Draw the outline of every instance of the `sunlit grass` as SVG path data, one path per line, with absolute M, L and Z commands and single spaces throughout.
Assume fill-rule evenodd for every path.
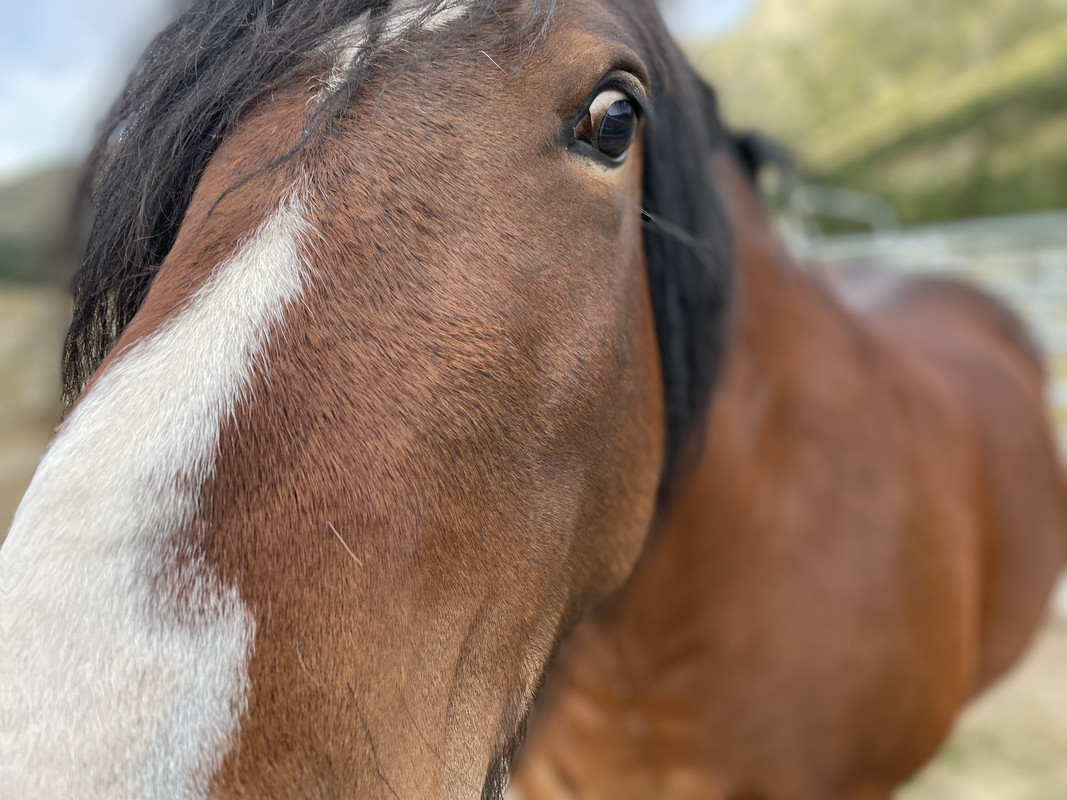
M 1063 682 L 1063 664 L 1067 663 L 1067 627 L 1060 623 L 1050 627 L 1024 662 L 967 710 L 951 738 L 936 759 L 899 796 L 899 800 L 1063 800 L 1067 795 L 1067 726 L 1067 694 Z

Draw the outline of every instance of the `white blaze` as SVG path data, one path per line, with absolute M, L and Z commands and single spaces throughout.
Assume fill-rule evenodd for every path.
M 379 34 L 372 45 L 378 48 L 387 48 L 409 33 L 420 30 L 430 32 L 438 31 L 469 14 L 473 0 L 445 0 L 427 13 L 425 0 L 396 0 L 383 20 Z M 325 46 L 326 51 L 335 52 L 335 63 L 329 74 L 323 79 L 327 92 L 336 91 L 343 83 L 353 63 L 368 47 L 372 46 L 370 14 L 365 12 L 331 36 Z
M 65 422 L 41 462 L 0 553 L 0 798 L 203 798 L 234 737 L 245 706 L 254 622 L 234 586 L 226 586 L 188 550 L 180 552 L 182 533 L 197 514 L 200 490 L 213 473 L 221 426 L 244 395 L 288 306 L 301 296 L 306 275 L 299 248 L 308 228 L 300 194 L 296 190 L 231 259 L 220 265 L 183 311 L 113 361 Z

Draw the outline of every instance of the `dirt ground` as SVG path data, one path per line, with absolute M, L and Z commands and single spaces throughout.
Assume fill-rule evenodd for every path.
M 953 736 L 934 762 L 899 796 L 899 800 L 1065 800 L 1067 796 L 1067 624 L 1061 620 L 1049 624 L 1023 663 L 966 711 Z
M 1065 800 L 1067 796 L 1067 620 L 1050 622 L 1022 665 L 967 710 L 953 736 L 936 760 L 900 796 L 900 800 Z M 58 414 L 59 358 L 64 326 L 69 316 L 69 302 L 62 293 L 53 290 L 0 288 L 0 538 L 6 532 L 19 500 L 50 437 Z

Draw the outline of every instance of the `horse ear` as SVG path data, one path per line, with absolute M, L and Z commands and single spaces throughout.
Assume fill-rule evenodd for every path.
M 792 176 L 795 171 L 794 159 L 786 147 L 757 130 L 749 130 L 731 136 L 735 156 L 746 173 L 753 182 L 757 182 L 761 171 L 768 166 L 776 168 L 787 176 Z
M 730 141 L 720 123 L 715 93 L 686 65 L 679 65 L 669 87 L 664 87 L 646 127 L 644 158 L 644 193 L 646 261 L 660 347 L 667 414 L 667 458 L 660 498 L 666 495 L 687 452 L 697 446 L 708 412 L 712 389 L 721 368 L 726 344 L 733 280 L 733 255 L 727 220 L 715 185 L 712 163 L 715 153 Z

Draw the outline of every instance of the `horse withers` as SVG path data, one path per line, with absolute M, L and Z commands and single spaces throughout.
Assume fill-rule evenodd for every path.
M 963 705 L 1015 662 L 1036 632 L 1057 574 L 1067 559 L 1067 488 L 1046 400 L 1041 358 L 1021 323 L 999 303 L 974 289 L 946 279 L 902 278 L 852 271 L 830 285 L 816 272 L 800 270 L 783 250 L 741 165 L 723 148 L 718 157 L 719 186 L 727 200 L 737 254 L 739 302 L 723 383 L 717 393 L 704 449 L 678 485 L 635 575 L 619 595 L 581 624 L 561 650 L 516 769 L 516 795 L 523 798 L 699 798 L 703 800 L 885 800 L 938 750 Z
M 619 588 L 637 560 L 664 489 L 706 407 L 721 352 L 730 285 L 727 225 L 714 189 L 707 143 L 721 136 L 706 92 L 669 39 L 651 0 L 346 0 L 203 0 L 158 37 L 115 108 L 94 156 L 95 224 L 76 288 L 76 310 L 64 360 L 70 408 L 20 506 L 0 555 L 4 746 L 0 780 L 4 798 L 320 797 L 489 798 L 499 795 L 513 747 L 555 644 L 585 609 Z

